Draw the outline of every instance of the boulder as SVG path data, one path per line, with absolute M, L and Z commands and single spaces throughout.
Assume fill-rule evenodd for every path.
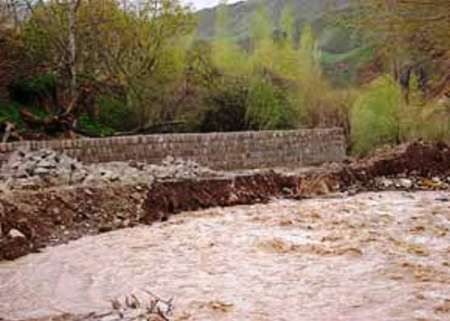
M 8 234 L 8 237 L 12 239 L 17 238 L 22 238 L 26 239 L 25 235 L 23 233 L 16 229 L 11 229 Z
M 405 178 L 401 178 L 399 181 L 400 188 L 401 187 L 407 189 L 411 189 L 413 186 L 413 181 L 410 179 Z

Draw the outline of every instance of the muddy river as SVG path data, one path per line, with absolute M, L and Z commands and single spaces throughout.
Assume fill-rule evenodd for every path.
M 444 201 L 450 194 L 429 192 L 411 193 L 392 192 L 363 194 L 347 198 L 335 198 L 300 201 L 279 200 L 266 205 L 260 205 L 208 210 L 176 216 L 166 223 L 118 231 L 93 237 L 89 237 L 8 263 L 0 263 L 0 317 L 11 320 L 68 312 L 83 313 L 109 309 L 109 300 L 133 293 L 138 295 L 147 289 L 165 298 L 174 298 L 175 311 L 172 320 L 249 320 L 253 321 L 294 320 L 346 321 L 359 320 L 450 320 L 450 203 Z

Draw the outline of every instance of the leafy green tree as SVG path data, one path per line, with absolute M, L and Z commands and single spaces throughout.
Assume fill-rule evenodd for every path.
M 250 85 L 246 104 L 247 104 L 246 118 L 253 127 L 260 130 L 283 129 L 291 128 L 295 125 L 292 120 L 291 107 L 282 89 L 276 87 L 268 76 L 264 77 L 259 76 L 254 78 Z
M 212 45 L 212 60 L 215 66 L 219 68 L 224 73 L 236 76 L 247 74 L 249 71 L 248 57 L 236 41 L 228 35 L 227 28 L 229 23 L 228 8 L 225 1 L 222 1 L 217 11 L 217 15 L 215 21 L 215 32 L 216 36 Z
M 292 1 L 288 1 L 288 2 L 284 7 L 281 14 L 280 21 L 280 28 L 282 32 L 283 37 L 282 42 L 289 46 L 295 46 L 295 40 L 296 22 L 295 13 Z
M 351 131 L 353 147 L 353 151 L 358 154 L 365 154 L 374 148 L 386 144 L 395 144 L 400 142 L 400 119 L 401 91 L 397 83 L 389 76 L 382 76 L 371 83 L 358 98 L 355 103 L 351 113 Z
M 429 74 L 432 75 L 430 97 L 448 89 L 450 82 L 450 39 L 447 34 L 450 27 L 449 11 L 449 0 L 418 1 L 412 0 L 393 1 L 389 0 L 350 0 L 349 4 L 352 9 L 348 11 L 346 20 L 350 26 L 358 28 L 366 41 L 376 47 L 386 62 L 393 77 L 399 79 L 403 68 L 411 64 L 415 65 L 427 62 L 429 66 Z
M 35 6 L 25 28 L 25 40 L 30 54 L 36 62 L 44 62 L 58 77 L 70 89 L 73 85 L 73 77 L 75 73 L 78 86 L 100 87 L 111 94 L 124 93 L 127 107 L 135 109 L 142 127 L 161 115 L 160 111 L 155 113 L 155 105 L 161 105 L 164 89 L 168 79 L 176 81 L 182 69 L 185 47 L 175 45 L 177 41 L 181 41 L 192 31 L 193 21 L 188 11 L 176 0 L 152 0 L 140 1 L 138 6 L 132 1 L 116 1 L 112 0 L 94 1 L 79 1 L 75 13 L 69 2 L 51 1 Z M 71 54 L 67 47 L 74 40 L 76 54 Z M 75 28 L 71 27 L 70 16 L 75 17 Z M 155 92 L 155 86 L 161 89 Z

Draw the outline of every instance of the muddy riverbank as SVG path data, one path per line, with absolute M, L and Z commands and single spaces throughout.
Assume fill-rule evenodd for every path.
M 210 171 L 194 163 L 172 160 L 160 166 L 132 163 L 101 164 L 96 167 L 85 168 L 67 159 L 63 162 L 54 159 L 65 159 L 50 152 L 41 153 L 36 157 L 22 157 L 27 161 L 18 163 L 17 168 L 26 172 L 46 171 L 44 176 L 37 174 L 27 178 L 17 178 L 13 171 L 12 182 L 19 181 L 23 187 L 4 190 L 0 195 L 0 260 L 12 260 L 50 245 L 62 244 L 85 235 L 93 235 L 119 229 L 166 220 L 173 214 L 212 207 L 264 203 L 274 198 L 300 199 L 339 193 L 353 194 L 365 191 L 398 190 L 447 190 L 450 184 L 450 149 L 445 145 L 430 145 L 418 143 L 383 152 L 367 159 L 350 161 L 346 164 L 331 164 L 320 167 L 297 170 L 282 169 L 227 173 Z M 87 172 L 83 177 L 91 177 L 90 181 L 61 185 L 65 178 Z M 56 170 L 41 165 L 53 162 Z M 116 170 L 122 175 L 113 175 Z M 43 161 L 41 154 L 46 155 Z M 34 188 L 30 190 L 30 182 Z
M 139 296 L 148 290 L 165 298 L 172 298 L 175 309 L 169 320 L 295 320 L 299 321 L 372 320 L 394 321 L 427 320 L 448 320 L 450 297 L 450 265 L 449 249 L 450 213 L 449 192 L 383 192 L 336 198 L 323 198 L 299 201 L 291 200 L 278 200 L 265 204 L 209 209 L 197 212 L 182 213 L 165 222 L 85 237 L 65 245 L 45 249 L 42 253 L 32 254 L 13 262 L 0 263 L 0 316 L 7 320 L 29 319 L 68 313 L 65 320 L 77 320 L 76 315 L 85 317 L 92 312 L 91 320 L 113 320 L 117 315 L 99 316 L 110 310 L 110 300 L 134 293 Z

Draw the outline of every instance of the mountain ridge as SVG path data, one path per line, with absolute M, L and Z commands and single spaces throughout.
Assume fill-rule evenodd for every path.
M 279 27 L 280 18 L 284 8 L 289 4 L 293 7 L 295 23 L 295 27 L 298 32 L 305 23 L 311 24 L 318 37 L 319 45 L 323 50 L 341 54 L 354 49 L 358 46 L 347 38 L 352 35 L 347 34 L 343 35 L 341 30 L 327 25 L 327 19 L 333 15 L 330 5 L 332 3 L 341 9 L 347 5 L 348 0 L 248 0 L 227 5 L 228 17 L 228 22 L 226 29 L 229 37 L 241 41 L 247 40 L 250 36 L 251 21 L 253 16 L 260 6 L 263 6 L 271 19 L 275 29 Z M 215 19 L 218 11 L 221 5 L 201 10 L 196 13 L 198 21 L 197 34 L 199 39 L 208 40 L 215 39 Z M 338 44 L 336 44 L 336 38 L 338 38 Z

